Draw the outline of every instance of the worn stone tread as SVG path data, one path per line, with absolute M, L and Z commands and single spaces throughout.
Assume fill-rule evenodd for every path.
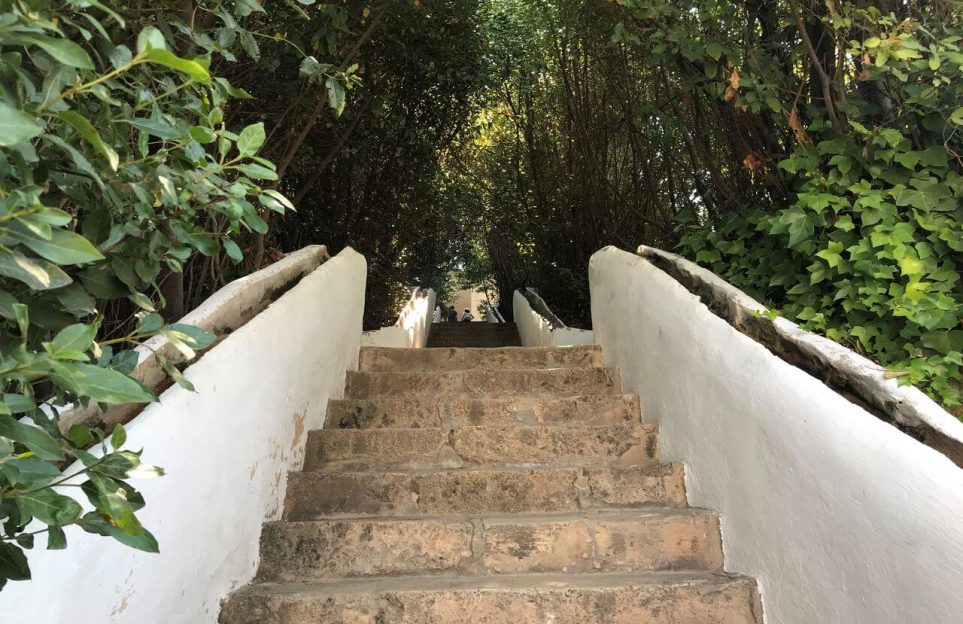
M 762 609 L 754 580 L 724 573 L 719 517 L 715 512 L 687 507 L 683 465 L 657 462 L 658 427 L 643 423 L 638 396 L 623 394 L 619 370 L 606 368 L 599 347 L 521 349 L 506 347 L 519 339 L 515 326 L 433 325 L 428 344 L 485 347 L 406 350 L 364 347 L 359 371 L 347 373 L 344 399 L 329 401 L 324 429 L 308 434 L 303 471 L 289 473 L 282 520 L 264 525 L 260 563 L 255 582 L 233 593 L 221 606 L 220 624 L 762 624 Z
M 496 395 L 555 396 L 570 396 L 584 394 L 621 394 L 621 379 L 617 369 L 597 367 L 521 369 L 507 370 L 473 370 L 438 372 L 362 372 L 348 371 L 346 378 L 345 398 L 374 398 L 388 396 L 408 396 L 427 395 L 437 397 L 482 397 Z
M 505 397 L 494 398 L 386 397 L 371 399 L 342 399 L 329 401 L 324 426 L 328 429 L 397 428 L 441 427 L 450 428 L 486 425 L 566 425 L 636 423 L 641 421 L 641 410 L 637 395 L 625 394 L 604 394 L 563 397 Z
M 369 624 L 425 624 L 434 623 L 523 624 L 548 622 L 560 624 L 762 624 L 761 615 L 756 612 L 756 587 L 752 579 L 724 574 L 660 573 L 648 574 L 534 574 L 481 577 L 427 576 L 297 583 L 264 583 L 244 588 L 233 595 L 222 610 L 220 624 L 304 624 L 346 622 Z
M 449 347 L 415 349 L 380 347 L 361 347 L 359 368 L 360 372 L 383 372 L 402 371 L 406 372 L 463 370 L 470 369 L 511 369 L 575 367 L 603 367 L 602 350 L 596 346 L 574 346 L 570 347 L 528 347 L 459 348 Z
M 459 322 L 455 323 L 434 323 L 430 326 L 426 346 L 430 348 L 497 348 L 511 346 L 521 346 L 521 342 L 517 327 L 514 323 L 486 323 L 478 322 L 466 323 Z
M 284 513 L 285 520 L 304 520 L 336 515 L 422 515 L 547 512 L 596 508 L 624 508 L 656 505 L 682 507 L 686 504 L 683 470 L 681 464 L 659 464 L 650 466 L 619 467 L 611 466 L 430 470 L 387 472 L 298 472 L 290 474 Z
M 651 424 L 608 424 L 562 427 L 541 425 L 485 426 L 467 426 L 454 429 L 428 428 L 327 429 L 309 432 L 304 470 L 343 468 L 366 470 L 417 467 L 520 466 L 554 465 L 559 466 L 598 464 L 609 460 L 616 465 L 643 465 L 656 463 L 658 426 Z
M 723 567 L 717 515 L 710 511 L 688 509 L 614 510 L 553 514 L 367 518 L 268 523 L 262 535 L 259 581 L 282 581 L 441 572 L 496 574 L 531 572 L 591 573 L 617 571 L 686 570 L 717 571 Z

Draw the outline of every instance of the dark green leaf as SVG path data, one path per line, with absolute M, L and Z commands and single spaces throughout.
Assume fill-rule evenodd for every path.
M 62 38 L 56 38 L 37 33 L 18 32 L 18 33 L 5 34 L 10 43 L 16 43 L 22 45 L 34 45 L 41 48 L 57 61 L 66 65 L 82 69 L 94 69 L 94 65 L 89 56 L 83 48 L 72 41 Z
M 83 512 L 81 507 L 74 499 L 60 494 L 50 489 L 43 489 L 35 491 L 20 493 L 15 498 L 22 513 L 31 515 L 46 524 L 62 526 L 71 523 L 80 518 Z
M 0 248 L 0 274 L 21 281 L 34 290 L 43 290 L 59 288 L 71 283 L 71 278 L 59 267 L 47 261 L 28 257 L 14 250 Z
M 65 533 L 62 528 L 55 526 L 48 527 L 47 536 L 47 550 L 61 550 L 66 548 L 67 544 Z
M 52 231 L 50 240 L 44 240 L 36 236 L 14 231 L 9 231 L 8 235 L 19 240 L 26 246 L 39 255 L 51 261 L 61 265 L 72 265 L 93 262 L 105 258 L 88 240 L 77 234 L 68 231 L 56 229 Z
M 17 145 L 37 136 L 43 132 L 44 127 L 36 118 L 10 106 L 0 100 L 0 146 L 7 147 Z
M 40 459 L 60 461 L 64 459 L 64 455 L 56 441 L 44 430 L 36 426 L 21 423 L 10 416 L 2 415 L 0 419 L 0 435 L 24 445 Z
M 8 542 L 0 542 L 0 578 L 9 580 L 18 581 L 30 580 L 31 576 L 29 566 L 25 555 L 20 547 Z
M 97 329 L 97 325 L 75 324 L 63 329 L 56 335 L 51 343 L 54 348 L 58 351 L 84 351 L 92 345 Z

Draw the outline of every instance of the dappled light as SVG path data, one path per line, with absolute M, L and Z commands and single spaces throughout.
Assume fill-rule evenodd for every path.
M 32 578 L 28 554 L 39 535 L 51 550 L 67 548 L 66 526 L 155 553 L 159 542 L 137 516 L 146 503 L 129 479 L 163 473 L 127 447 L 126 423 L 167 390 L 194 392 L 187 366 L 259 314 L 301 283 L 321 274 L 337 287 L 312 301 L 343 329 L 310 334 L 351 349 L 325 377 L 330 386 L 355 362 L 362 329 L 380 331 L 403 347 L 579 346 L 593 359 L 593 316 L 590 259 L 645 247 L 654 272 L 685 256 L 713 273 L 698 273 L 754 297 L 750 321 L 771 329 L 781 316 L 818 335 L 813 342 L 868 357 L 855 367 L 887 391 L 963 419 L 963 18 L 956 0 L 245 0 L 1 1 L 0 7 L 0 585 Z M 581 373 L 520 376 L 522 390 L 552 379 L 560 393 L 578 381 L 617 395 L 619 381 L 594 364 Z M 902 406 L 876 410 L 936 449 L 947 432 L 894 416 Z M 239 307 L 232 323 L 189 315 L 212 300 Z M 447 323 L 431 337 L 430 310 L 456 305 L 465 323 Z M 735 617 L 756 618 L 747 600 L 755 589 L 738 583 L 725 586 L 744 602 Z M 513 377 L 477 375 L 496 390 L 512 392 Z M 442 390 L 470 393 L 474 377 L 467 373 Z M 353 284 L 335 268 L 350 265 Z

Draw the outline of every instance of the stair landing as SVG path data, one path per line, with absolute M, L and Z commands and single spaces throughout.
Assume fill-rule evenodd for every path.
M 494 348 L 516 346 L 521 346 L 520 337 L 515 323 L 457 322 L 432 323 L 429 332 L 426 347 L 431 348 L 454 347 L 483 348 Z
M 231 595 L 223 604 L 220 624 L 396 623 L 561 624 L 762 624 L 762 616 L 754 580 L 725 573 L 717 514 L 686 506 L 682 465 L 660 463 L 657 458 L 658 428 L 642 421 L 637 396 L 623 393 L 618 371 L 605 368 L 598 347 L 386 349 L 362 348 L 359 371 L 348 375 L 345 399 L 330 401 L 324 429 L 309 434 L 304 469 L 290 475 L 282 521 L 266 524 L 261 538 L 261 561 L 255 582 Z

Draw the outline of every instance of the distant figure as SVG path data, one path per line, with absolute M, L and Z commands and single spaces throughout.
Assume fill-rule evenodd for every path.
M 450 305 L 447 314 L 447 322 L 457 322 L 458 318 L 456 308 L 452 305 Z
M 468 308 L 466 308 L 462 316 L 461 321 L 464 322 L 469 322 L 473 320 L 475 316 L 473 316 Z
M 441 322 L 442 314 L 441 306 L 437 305 L 433 312 L 432 319 L 432 323 L 437 323 Z

